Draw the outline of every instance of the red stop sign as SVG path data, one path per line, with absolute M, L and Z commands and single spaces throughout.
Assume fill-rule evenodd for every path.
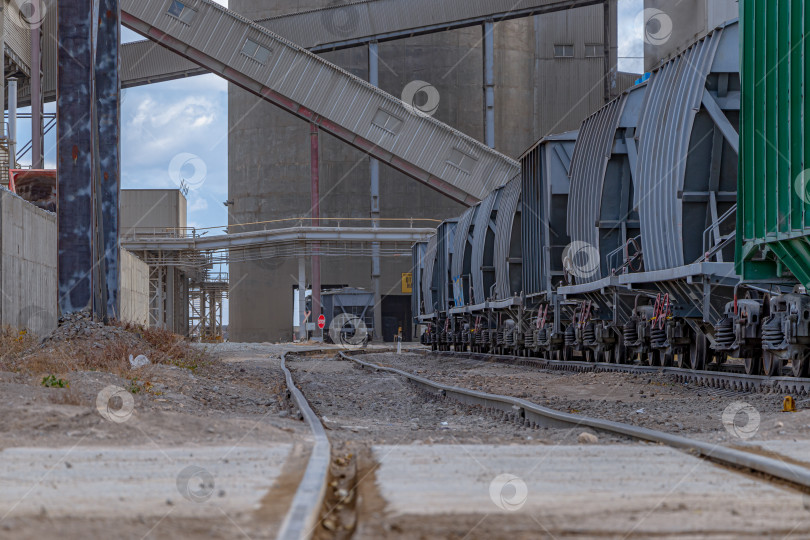
M 325 317 L 324 315 L 320 315 L 318 319 L 318 326 L 320 329 L 324 329 L 325 325 Z

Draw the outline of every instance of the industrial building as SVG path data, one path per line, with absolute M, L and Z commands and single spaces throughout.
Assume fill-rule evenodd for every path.
M 600 4 L 494 24 L 494 140 L 486 142 L 485 119 L 484 39 L 482 25 L 375 44 L 379 61 L 377 86 L 398 98 L 411 81 L 423 81 L 437 90 L 438 102 L 434 117 L 510 156 L 518 156 L 530 143 L 548 132 L 570 130 L 605 102 L 604 6 Z M 229 198 L 235 202 L 229 209 L 230 231 L 237 232 L 257 227 L 245 224 L 311 215 L 310 188 L 311 147 L 309 126 L 232 85 L 229 92 Z M 383 165 L 375 167 L 364 154 L 327 135 L 320 137 L 320 216 L 326 218 L 380 219 L 384 225 L 395 225 L 399 219 L 441 220 L 460 213 L 461 206 Z M 288 339 L 298 265 L 296 260 L 264 260 L 230 265 L 230 337 L 237 341 L 275 341 Z M 409 289 L 402 286 L 402 275 L 411 273 L 409 257 L 381 259 L 379 270 L 379 325 L 392 318 L 401 327 L 411 319 Z M 321 280 L 324 287 L 352 286 L 374 291 L 374 264 L 370 257 L 342 257 L 323 264 Z M 267 2 L 255 0 L 235 0 L 230 7 L 254 20 L 323 8 L 331 4 L 326 1 Z M 324 53 L 324 57 L 365 80 L 369 77 L 369 46 Z M 615 20 L 611 28 L 611 66 L 616 66 Z M 350 32 L 355 14 L 347 6 L 345 26 L 335 31 Z M 629 84 L 638 76 L 620 76 L 611 92 Z
M 238 341 L 279 341 L 293 339 L 293 296 L 319 282 L 321 290 L 356 286 L 375 293 L 374 327 L 382 330 L 374 338 L 411 324 L 413 312 L 410 300 L 411 261 L 405 240 L 464 210 L 455 198 L 444 196 L 321 129 L 271 106 L 235 83 L 229 89 L 228 235 L 254 235 L 248 244 L 235 248 L 211 241 L 212 250 L 200 249 L 194 241 L 168 246 L 154 243 L 161 235 L 188 236 L 182 192 L 125 192 L 120 197 L 122 240 L 139 240 L 130 247 L 150 266 L 149 323 L 192 336 L 221 335 L 225 297 L 229 298 L 230 339 Z M 636 80 L 639 74 L 617 73 L 617 2 L 580 2 L 584 7 L 558 6 L 551 0 L 530 1 L 523 12 L 494 2 L 489 15 L 479 17 L 460 6 L 457 15 L 418 10 L 402 20 L 402 6 L 381 2 L 359 5 L 348 3 L 234 0 L 229 8 L 292 40 L 392 95 L 405 98 L 418 113 L 441 121 L 514 159 L 545 134 L 568 131 Z M 13 110 L 18 106 L 55 99 L 57 88 L 57 0 L 24 2 L 6 2 L 3 19 L 10 128 L 0 145 L 6 156 L 31 148 L 34 168 L 42 167 L 43 134 L 54 128 L 57 122 L 33 106 L 31 120 L 36 127 L 31 142 L 17 141 Z M 661 0 L 645 0 L 645 16 L 663 11 L 674 28 L 666 40 L 645 40 L 645 67 L 653 66 L 737 12 L 736 0 L 692 0 L 692 8 L 675 10 Z M 206 69 L 166 49 L 138 41 L 121 47 L 121 86 L 125 88 L 204 73 Z M 391 244 L 382 245 L 367 234 L 354 244 L 320 244 L 342 241 L 311 230 L 305 243 L 290 248 L 287 228 L 339 224 L 371 229 L 403 227 L 403 233 L 381 232 Z M 317 170 L 319 212 L 313 213 L 312 170 Z M 278 228 L 276 236 L 256 240 L 254 234 Z M 321 278 L 313 276 L 313 253 L 320 260 Z M 159 218 L 151 197 L 162 196 Z M 230 274 L 212 273 L 214 268 L 228 268 Z

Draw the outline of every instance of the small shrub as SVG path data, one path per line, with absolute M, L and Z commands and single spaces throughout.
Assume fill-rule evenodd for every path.
M 69 388 L 69 382 L 63 379 L 55 377 L 52 373 L 51 375 L 44 376 L 41 382 L 42 386 L 50 388 Z

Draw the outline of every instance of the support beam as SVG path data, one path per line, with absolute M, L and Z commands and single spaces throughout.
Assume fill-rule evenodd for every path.
M 9 166 L 12 170 L 16 168 L 17 129 L 17 79 L 11 78 L 8 82 L 8 136 L 9 158 Z
M 306 264 L 304 256 L 299 258 L 298 281 L 298 294 L 299 308 L 298 313 L 299 329 L 298 336 L 301 341 L 305 341 L 307 339 L 306 318 Z
M 98 154 L 102 236 L 103 247 L 99 248 L 104 259 L 104 268 L 106 276 L 102 276 L 106 287 L 106 309 L 108 317 L 118 318 L 119 312 L 120 267 L 119 262 L 119 204 L 120 182 L 120 14 L 119 0 L 100 0 L 100 15 L 95 69 L 96 107 L 98 119 Z
M 311 122 L 310 126 L 311 146 L 311 202 L 312 224 L 315 228 L 319 226 L 320 210 L 319 179 L 319 128 L 317 124 Z M 313 248 L 312 263 L 312 320 L 316 322 L 321 314 L 321 273 L 320 258 L 317 243 Z
M 380 244 L 375 242 L 372 246 L 372 265 L 371 274 L 374 297 L 374 308 L 373 312 L 374 320 L 374 340 L 380 340 L 382 336 L 381 332 L 382 324 L 381 301 L 381 275 Z M 371 156 L 370 165 L 371 216 L 373 229 L 379 228 L 380 222 L 380 174 L 379 161 Z M 379 55 L 377 42 L 370 42 L 368 48 L 369 74 L 369 83 L 375 86 L 379 87 Z
M 91 308 L 93 296 L 92 274 L 94 269 L 92 248 L 94 227 L 93 212 L 94 146 L 91 117 L 94 99 L 93 88 L 93 46 L 94 26 L 98 20 L 93 0 L 59 0 L 57 13 L 58 27 L 58 59 L 57 106 L 59 111 L 57 123 L 58 205 L 58 282 L 60 314 L 64 315 Z
M 618 13 L 617 0 L 605 0 L 603 6 L 604 6 L 603 19 L 603 40 L 605 64 L 604 87 L 604 95 L 606 103 L 612 100 L 620 94 L 617 85 L 618 57 Z
M 491 148 L 495 148 L 495 123 L 494 108 L 495 104 L 494 85 L 494 22 L 490 20 L 483 23 L 483 63 L 484 97 L 484 141 L 487 146 Z
M 35 22 L 31 27 L 31 80 L 30 84 L 31 98 L 32 142 L 32 169 L 44 169 L 43 150 L 43 131 L 42 110 L 43 106 L 42 85 L 41 22 Z M 42 13 L 41 0 L 30 0 L 34 2 L 37 16 Z

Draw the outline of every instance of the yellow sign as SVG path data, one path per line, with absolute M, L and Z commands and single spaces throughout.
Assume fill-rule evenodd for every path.
M 412 294 L 413 290 L 413 273 L 402 273 L 402 277 L 401 281 L 402 285 L 402 293 Z

